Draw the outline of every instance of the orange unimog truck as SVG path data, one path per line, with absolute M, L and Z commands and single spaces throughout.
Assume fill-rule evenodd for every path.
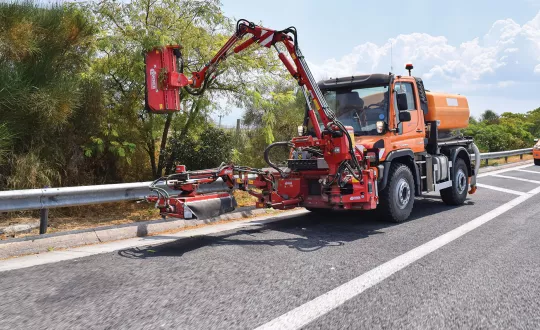
M 379 204 L 377 208 L 385 218 L 394 222 L 402 222 L 408 218 L 413 207 L 414 198 L 430 192 L 440 192 L 443 201 L 450 205 L 460 205 L 465 201 L 468 191 L 471 195 L 476 189 L 476 178 L 480 163 L 480 154 L 472 139 L 461 135 L 459 130 L 467 127 L 470 113 L 467 100 L 464 96 L 426 91 L 421 79 L 410 75 L 413 66 L 408 64 L 409 76 L 398 76 L 391 74 L 373 74 L 339 78 L 322 81 L 318 84 L 328 104 L 335 112 L 339 121 L 354 131 L 355 147 L 369 158 L 371 167 L 376 167 Z M 307 115 L 303 125 L 304 135 L 313 135 L 313 128 Z M 304 203 L 305 207 L 313 211 L 323 210 L 316 201 L 311 206 L 308 198 Z M 389 94 L 395 96 L 389 100 Z

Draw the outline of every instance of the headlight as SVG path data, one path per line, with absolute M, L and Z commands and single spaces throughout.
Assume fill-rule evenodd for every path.
M 383 121 L 377 121 L 376 124 L 376 129 L 378 134 L 380 134 L 384 132 L 384 126 L 385 122 Z

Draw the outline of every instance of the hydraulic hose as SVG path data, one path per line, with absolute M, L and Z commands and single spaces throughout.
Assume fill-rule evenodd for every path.
M 476 179 L 479 172 L 481 159 L 480 158 L 480 152 L 477 146 L 473 143 L 472 144 L 472 148 L 474 152 L 475 156 L 475 174 L 471 179 L 471 188 L 474 189 L 476 188 Z
M 283 178 L 285 176 L 283 171 L 275 164 L 270 160 L 269 153 L 272 148 L 279 146 L 286 147 L 290 147 L 291 143 L 288 141 L 284 141 L 280 142 L 276 142 L 271 144 L 267 146 L 264 152 L 264 159 L 267 164 L 272 168 L 278 171 Z

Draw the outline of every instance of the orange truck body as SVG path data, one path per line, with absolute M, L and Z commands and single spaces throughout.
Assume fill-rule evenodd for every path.
M 445 132 L 468 127 L 468 123 L 470 115 L 470 111 L 467 98 L 461 95 L 426 91 L 428 110 L 425 116 L 422 111 L 412 111 L 411 121 L 402 124 L 403 134 L 398 134 L 388 131 L 385 135 L 363 136 L 356 136 L 355 141 L 356 145 L 362 145 L 367 149 L 372 149 L 374 144 L 382 139 L 386 148 L 378 155 L 380 160 L 384 161 L 389 153 L 393 151 L 405 149 L 410 149 L 415 153 L 426 152 L 424 141 L 426 137 L 426 122 L 436 121 L 438 123 L 437 127 L 440 132 Z M 415 95 L 415 109 L 421 109 L 420 100 L 418 93 L 418 88 L 415 78 L 408 76 L 401 76 L 396 79 L 395 83 L 405 82 L 412 84 Z M 390 102 L 389 126 L 393 127 L 397 126 L 395 115 L 398 111 L 394 102 Z M 382 93 L 363 98 L 366 104 L 370 104 L 380 102 L 383 97 Z
M 535 145 L 533 148 L 533 154 L 534 162 L 536 165 L 540 165 L 540 139 Z
M 438 121 L 439 123 L 438 130 L 443 131 L 467 128 L 470 114 L 468 102 L 465 96 L 442 93 L 426 92 L 428 103 L 428 112 L 426 116 L 426 121 Z

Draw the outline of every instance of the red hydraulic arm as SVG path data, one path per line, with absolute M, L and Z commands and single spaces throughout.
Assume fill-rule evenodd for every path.
M 355 203 L 371 203 L 369 208 L 374 208 L 374 199 L 369 199 L 367 195 L 373 195 L 372 189 L 374 181 L 373 172 L 368 171 L 369 163 L 354 146 L 354 136 L 336 117 L 334 113 L 329 107 L 298 46 L 297 31 L 293 26 L 279 31 L 262 27 L 245 20 L 238 20 L 234 34 L 207 64 L 199 72 L 192 72 L 191 77 L 187 77 L 177 67 L 175 57 L 181 60 L 180 46 L 168 46 L 161 51 L 156 49 L 146 55 L 147 110 L 159 113 L 179 110 L 178 88 L 184 88 L 190 94 L 199 95 L 204 91 L 220 63 L 232 55 L 241 52 L 256 43 L 267 48 L 274 47 L 279 58 L 302 89 L 308 108 L 308 114 L 313 126 L 315 136 L 297 136 L 289 142 L 280 142 L 270 145 L 267 150 L 274 145 L 290 146 L 296 150 L 301 149 L 319 148 L 328 168 L 304 174 L 297 172 L 291 176 L 269 162 L 265 150 L 265 161 L 279 173 L 273 174 L 267 171 L 235 166 L 224 166 L 212 170 L 173 174 L 166 178 L 167 186 L 182 193 L 176 198 L 169 198 L 166 191 L 152 185 L 151 189 L 158 193 L 158 197 L 153 199 L 165 213 L 183 217 L 185 205 L 189 200 L 204 198 L 216 198 L 221 197 L 220 193 L 210 194 L 203 185 L 219 181 L 229 189 L 244 189 L 258 198 L 257 207 L 291 208 L 303 202 L 306 198 L 300 191 L 308 178 L 312 180 L 322 178 L 321 184 L 329 190 L 323 194 L 329 196 L 327 202 L 349 208 Z M 341 190 L 345 184 L 352 184 L 354 191 L 346 196 L 341 195 Z M 162 80 L 156 78 L 166 72 L 166 79 Z M 262 188 L 262 192 L 254 191 L 248 187 Z M 318 118 L 322 121 L 324 129 L 321 130 Z M 250 179 L 247 175 L 255 175 L 256 179 Z M 283 53 L 278 44 L 282 44 Z M 238 177 L 233 177 L 233 173 L 237 173 Z M 364 186 L 365 177 L 368 181 Z
M 361 173 L 362 167 L 358 159 L 363 156 L 355 152 L 353 139 L 343 125 L 338 121 L 333 112 L 329 107 L 310 70 L 299 48 L 296 29 L 292 27 L 279 31 L 262 27 L 245 20 L 239 20 L 234 34 L 217 53 L 200 71 L 192 73 L 192 77 L 188 78 L 180 73 L 178 77 L 178 86 L 201 91 L 205 89 L 208 80 L 221 62 L 231 55 L 241 52 L 256 43 L 268 48 L 274 47 L 278 53 L 278 57 L 283 63 L 291 75 L 301 87 L 307 102 L 309 118 L 313 124 L 316 138 L 306 137 L 296 137 L 291 142 L 297 147 L 317 146 L 324 150 L 324 157 L 328 164 L 330 175 L 336 175 L 344 161 L 350 173 L 361 181 L 362 177 L 353 172 Z M 315 111 L 317 111 L 320 119 L 327 131 L 322 133 Z M 290 58 L 277 47 L 279 43 L 283 44 Z M 242 40 L 249 35 L 248 40 Z M 325 132 L 329 136 L 324 138 Z
M 305 61 L 296 44 L 296 30 L 292 27 L 281 31 L 277 31 L 259 26 L 244 20 L 240 20 L 237 24 L 236 32 L 206 65 L 199 72 L 193 72 L 190 79 L 181 79 L 181 83 L 192 88 L 205 88 L 205 84 L 207 80 L 216 69 L 219 64 L 232 54 L 238 53 L 248 48 L 255 43 L 257 43 L 267 48 L 274 47 L 278 53 L 278 57 L 283 63 L 293 78 L 295 78 L 300 86 L 305 86 L 315 106 L 325 127 L 331 120 L 326 113 L 328 108 L 320 90 L 313 78 Z M 310 108 L 310 117 L 313 122 L 316 135 L 320 140 L 321 132 L 315 115 Z M 278 43 L 283 43 L 293 62 L 285 54 L 281 52 L 277 46 Z M 241 42 L 246 35 L 252 35 L 249 39 Z

